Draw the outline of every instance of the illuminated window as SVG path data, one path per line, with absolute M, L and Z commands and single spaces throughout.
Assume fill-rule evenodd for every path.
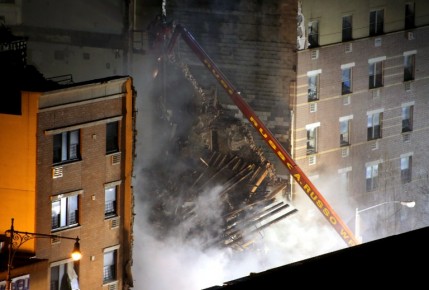
M 57 262 L 51 265 L 50 272 L 50 290 L 71 289 L 79 289 L 79 283 L 77 274 L 77 265 L 79 264 L 67 260 L 62 262 Z
M 376 112 L 368 114 L 367 121 L 367 139 L 368 141 L 378 139 L 382 137 L 381 131 L 382 127 L 382 112 Z
M 115 249 L 113 250 L 109 250 L 104 252 L 104 258 L 103 283 L 106 283 L 114 281 L 117 279 L 117 270 L 116 272 L 117 266 L 117 250 Z
M 352 40 L 352 15 L 342 16 L 342 40 L 343 42 Z
M 369 33 L 371 37 L 372 36 L 383 34 L 384 26 L 384 10 L 382 9 L 378 10 L 375 10 L 370 12 L 370 29 Z
M 408 132 L 413 130 L 413 105 L 406 105 L 402 107 L 402 132 Z
M 379 164 L 378 163 L 376 164 L 367 165 L 366 168 L 366 191 L 369 192 L 377 189 L 378 188 L 379 170 Z
M 78 223 L 79 201 L 77 192 L 72 194 L 54 196 L 50 199 L 52 200 L 51 205 L 51 226 L 52 230 L 54 230 L 77 225 Z
M 75 130 L 73 131 L 63 132 L 53 136 L 53 163 L 59 163 L 76 160 L 79 160 L 80 156 L 79 147 L 80 141 L 79 130 Z
M 115 216 L 117 215 L 117 186 L 113 186 L 109 187 L 105 187 L 105 218 Z
M 411 169 L 412 161 L 412 156 L 410 155 L 406 156 L 402 156 L 400 160 L 401 178 L 401 182 L 403 183 L 407 183 L 411 182 L 412 173 Z
M 107 123 L 106 128 L 106 153 L 112 153 L 117 152 L 119 151 L 118 132 L 119 122 L 115 122 Z

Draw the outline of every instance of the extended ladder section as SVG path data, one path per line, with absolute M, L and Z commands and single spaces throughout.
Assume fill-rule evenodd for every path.
M 337 214 L 306 175 L 294 161 L 287 151 L 283 147 L 245 101 L 240 94 L 228 80 L 222 72 L 211 59 L 202 48 L 187 29 L 177 24 L 167 48 L 167 54 L 170 55 L 180 35 L 190 48 L 200 60 L 209 70 L 225 90 L 235 104 L 258 132 L 277 156 L 287 168 L 297 183 L 303 190 L 320 211 L 322 214 L 335 229 L 348 246 L 352 246 L 360 244 L 352 232 Z

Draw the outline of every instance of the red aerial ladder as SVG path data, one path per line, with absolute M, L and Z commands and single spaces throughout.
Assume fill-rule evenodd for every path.
M 287 168 L 297 183 L 304 191 L 328 221 L 335 229 L 348 246 L 352 246 L 360 244 L 352 232 L 337 214 L 310 180 L 295 162 L 290 155 L 283 147 L 245 101 L 240 94 L 202 48 L 187 29 L 180 25 L 176 25 L 167 47 L 166 52 L 167 56 L 170 56 L 179 36 L 183 39 L 194 53 L 213 75 L 231 98 L 232 100 L 259 133 L 268 145 Z

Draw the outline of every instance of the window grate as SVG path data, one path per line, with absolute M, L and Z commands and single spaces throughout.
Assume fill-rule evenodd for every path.
M 346 43 L 345 46 L 345 53 L 351 53 L 352 51 L 352 43 Z
M 310 112 L 313 113 L 313 112 L 317 112 L 317 103 L 313 103 L 315 102 L 309 104 L 310 108 Z
M 407 134 L 403 134 L 403 142 L 409 142 L 410 140 L 410 138 L 411 134 L 409 133 L 405 133 Z
M 56 166 L 58 167 L 53 167 L 52 172 L 52 176 L 55 180 L 55 178 L 59 178 L 63 177 L 63 167 L 61 166 Z
M 314 60 L 318 59 L 319 57 L 319 51 L 317 48 L 316 50 L 312 50 L 311 53 L 311 59 Z
M 316 155 L 312 155 L 308 157 L 309 166 L 310 165 L 315 165 L 317 160 L 316 159 Z
M 341 149 L 341 155 L 342 157 L 346 157 L 349 156 L 349 147 L 345 147 Z
M 113 154 L 111 157 L 111 161 L 112 165 L 115 165 L 120 164 L 121 158 L 121 154 L 119 153 L 115 153 L 117 154 Z
M 378 141 L 373 141 L 375 142 L 371 142 L 370 146 L 371 150 L 377 150 L 379 146 L 378 145 Z
M 117 290 L 117 283 L 112 283 L 114 284 L 109 284 L 108 286 L 108 290 Z
M 113 229 L 119 227 L 119 218 L 113 218 L 115 219 L 111 219 L 110 224 L 110 228 Z

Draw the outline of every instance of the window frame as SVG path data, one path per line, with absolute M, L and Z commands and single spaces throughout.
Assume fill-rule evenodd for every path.
M 385 86 L 384 85 L 384 60 L 381 60 L 377 61 L 369 62 L 369 89 L 374 89 Z
M 345 42 L 353 40 L 353 35 L 352 37 L 353 29 L 353 19 L 352 15 L 346 15 L 342 16 L 342 42 Z
M 400 160 L 401 183 L 403 184 L 410 183 L 412 179 L 412 154 L 403 154 L 405 155 L 401 155 Z
M 317 101 L 320 99 L 320 76 L 322 71 L 319 69 L 320 70 L 311 71 L 307 72 L 307 81 L 308 91 L 307 98 L 308 102 L 312 102 Z
M 76 280 L 77 281 L 73 283 L 77 283 L 79 285 L 78 273 L 79 271 L 79 263 L 76 262 L 71 259 L 67 259 L 65 260 L 59 261 L 52 263 L 51 262 L 49 274 L 50 272 L 50 284 L 49 289 L 52 290 L 56 290 L 61 289 L 62 284 L 62 280 L 68 277 L 63 275 L 68 274 L 68 272 L 72 270 L 73 271 L 72 275 Z M 57 276 L 58 280 L 52 280 L 52 279 L 54 275 L 53 271 L 56 269 L 58 270 L 58 274 Z M 53 283 L 55 283 L 57 287 L 53 287 Z M 70 274 L 69 277 L 70 279 Z
M 341 68 L 341 94 L 344 95 L 351 94 L 353 91 L 353 68 L 355 64 L 351 62 L 351 64 L 342 65 Z
M 383 111 L 375 111 L 371 112 L 367 112 L 367 141 L 375 140 L 383 138 L 382 137 L 382 129 L 383 115 Z
M 351 131 L 351 121 L 353 118 L 352 114 L 351 116 L 348 116 L 339 118 L 339 125 L 340 147 L 350 146 L 351 144 L 350 137 L 351 139 L 350 129 Z M 345 123 L 345 127 L 341 125 Z M 345 128 L 346 129 L 345 131 L 341 128 Z M 345 134 L 345 139 L 344 137 Z
M 380 35 L 384 33 L 384 9 L 376 9 L 378 10 L 374 10 L 370 11 L 369 20 L 369 35 L 371 36 L 375 36 Z
M 319 123 L 315 123 L 307 125 L 306 126 L 306 154 L 309 155 L 316 154 L 318 151 L 318 147 L 319 131 L 320 123 L 318 122 Z
M 118 199 L 119 183 L 113 183 L 105 185 L 105 192 L 104 190 L 105 196 L 105 202 L 104 215 L 105 219 L 106 219 L 119 216 L 118 215 Z M 108 200 L 108 195 L 112 197 L 111 194 L 114 197 Z M 114 189 L 114 193 L 110 193 L 110 189 L 111 190 Z M 113 209 L 109 211 L 107 209 Z
M 379 181 L 379 175 L 381 164 L 382 163 L 375 163 L 366 164 L 365 167 L 366 174 L 365 172 L 366 180 L 366 192 L 369 192 L 374 191 L 378 189 Z
M 413 123 L 414 107 L 414 103 L 410 103 L 412 104 L 403 104 L 401 110 L 402 129 L 401 132 L 404 133 L 413 131 Z
M 405 3 L 405 13 L 404 18 L 405 16 L 404 23 L 404 28 L 405 30 L 414 28 L 415 26 L 415 3 L 413 2 L 409 2 Z
M 115 246 L 115 247 L 108 248 L 104 250 L 103 255 L 103 284 L 106 284 L 117 281 L 118 277 L 118 252 L 119 246 Z
M 81 133 L 79 128 L 75 130 L 65 131 L 53 135 L 53 164 L 61 164 L 81 160 L 80 148 L 81 140 Z M 73 141 L 77 141 L 77 143 L 72 143 Z
M 112 122 L 106 123 L 106 154 L 110 154 L 115 153 L 120 151 L 119 144 L 119 134 L 120 134 L 119 130 L 120 126 L 120 122 L 119 121 L 116 121 Z
M 308 48 L 312 48 L 320 46 L 319 45 L 319 21 L 317 20 L 313 20 L 308 22 Z
M 412 52 L 406 53 L 404 53 L 404 71 L 403 69 L 404 76 L 403 78 L 404 82 L 411 81 L 413 81 L 415 78 L 415 64 L 416 54 L 413 50 Z
M 64 194 L 59 194 L 51 197 L 51 231 L 60 231 L 69 228 L 79 226 L 80 197 L 81 191 L 77 191 Z M 65 210 L 65 214 L 63 213 Z

